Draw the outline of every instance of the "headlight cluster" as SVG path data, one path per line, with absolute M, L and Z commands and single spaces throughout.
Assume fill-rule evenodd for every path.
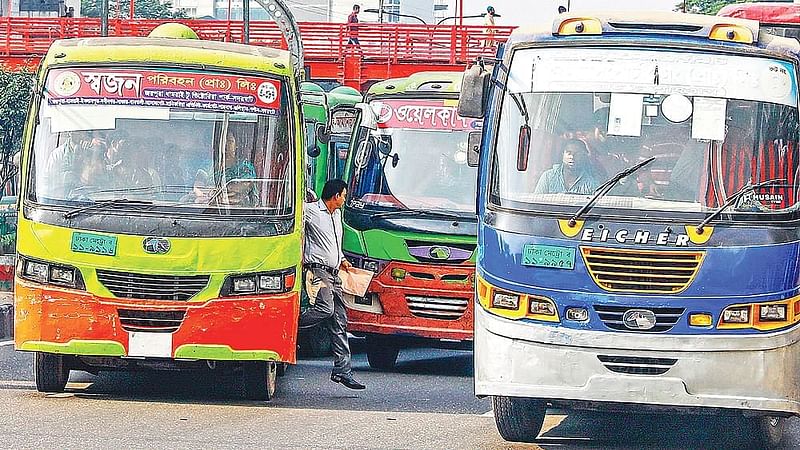
M 36 260 L 20 256 L 17 263 L 17 271 L 20 278 L 40 283 L 78 289 L 85 289 L 85 285 L 79 270 L 72 266 L 65 265 Z
M 296 279 L 296 272 L 294 267 L 288 269 L 259 273 L 243 274 L 239 274 L 228 276 L 223 283 L 220 296 L 234 296 L 264 294 L 272 294 L 285 293 L 291 291 L 294 287 Z
M 489 311 L 500 316 L 512 319 L 527 318 L 551 322 L 556 322 L 560 321 L 555 303 L 547 297 L 513 292 L 503 289 L 495 288 L 478 276 L 478 295 L 480 303 Z M 588 320 L 588 311 L 585 316 Z M 572 317 L 581 317 L 577 315 Z
M 372 272 L 376 274 L 381 273 L 388 263 L 387 261 L 364 257 L 359 255 L 352 254 L 347 254 L 345 255 L 348 260 L 356 267 L 364 269 Z
M 800 297 L 795 297 L 783 301 L 762 303 L 731 305 L 724 309 L 720 317 L 717 328 L 724 329 L 738 329 L 751 328 L 761 330 L 772 330 L 786 327 L 800 322 Z

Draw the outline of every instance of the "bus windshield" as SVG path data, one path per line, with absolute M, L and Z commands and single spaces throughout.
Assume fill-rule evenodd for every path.
M 620 181 L 596 206 L 623 210 L 628 215 L 640 215 L 647 211 L 660 211 L 709 213 L 723 204 L 728 197 L 749 185 L 771 180 L 778 180 L 742 196 L 729 212 L 771 214 L 797 209 L 800 168 L 798 144 L 797 83 L 792 63 L 764 58 L 665 51 L 598 49 L 519 50 L 514 54 L 501 111 L 496 145 L 491 164 L 490 201 L 497 205 L 525 210 L 581 207 L 601 184 L 616 174 L 651 157 L 655 160 Z
M 293 211 L 294 153 L 288 118 L 288 97 L 284 83 L 276 79 L 185 71 L 121 70 L 93 70 L 81 68 L 51 70 L 47 77 L 34 138 L 29 200 L 42 205 L 77 207 L 124 199 L 151 204 L 160 211 L 185 212 L 195 214 L 228 214 L 288 215 Z
M 480 122 L 456 116 L 455 105 L 448 105 L 446 101 L 387 100 L 373 103 L 373 108 L 378 114 L 378 129 L 367 132 L 364 128 L 360 132 L 358 149 L 352 159 L 354 168 L 351 191 L 351 205 L 358 207 L 375 207 L 391 210 L 443 211 L 474 214 L 474 203 L 477 175 L 477 169 L 467 166 L 467 142 L 469 130 L 480 128 Z
M 474 194 L 476 187 L 477 170 L 467 166 L 466 151 L 467 131 L 429 131 L 393 129 L 373 132 L 355 155 L 355 171 L 352 187 L 352 205 L 357 206 L 367 206 L 401 210 L 405 209 L 431 211 L 474 212 Z

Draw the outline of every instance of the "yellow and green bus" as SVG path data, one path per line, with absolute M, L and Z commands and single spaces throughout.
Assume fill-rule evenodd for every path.
M 299 308 L 302 215 L 302 128 L 298 94 L 303 57 L 276 49 L 198 40 L 189 28 L 169 23 L 147 38 L 101 38 L 55 41 L 43 61 L 28 120 L 23 147 L 15 290 L 15 349 L 35 352 L 36 389 L 46 392 L 64 391 L 71 370 L 222 369 L 241 373 L 246 397 L 270 400 L 275 392 L 277 374 L 296 359 L 297 319 Z

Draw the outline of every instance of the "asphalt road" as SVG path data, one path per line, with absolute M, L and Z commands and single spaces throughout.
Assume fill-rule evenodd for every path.
M 359 448 L 482 449 L 511 448 L 577 449 L 706 448 L 744 449 L 759 448 L 748 423 L 741 419 L 711 417 L 683 417 L 550 411 L 537 447 L 506 444 L 495 430 L 490 401 L 473 397 L 471 352 L 432 350 L 407 350 L 402 352 L 396 373 L 372 371 L 355 343 L 354 367 L 357 378 L 369 386 L 366 391 L 353 392 L 328 380 L 331 364 L 328 359 L 304 359 L 279 380 L 277 400 L 267 403 L 240 400 L 238 380 L 233 376 L 184 373 L 100 373 L 97 377 L 83 372 L 73 373 L 65 394 L 47 395 L 34 391 L 30 354 L 15 353 L 11 347 L 0 342 L 0 448 L 115 448 L 232 448 Z

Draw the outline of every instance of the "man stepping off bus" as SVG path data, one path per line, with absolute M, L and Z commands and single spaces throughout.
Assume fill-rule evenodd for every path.
M 366 387 L 353 378 L 351 364 L 351 354 L 346 331 L 347 315 L 342 295 L 342 286 L 338 274 L 339 270 L 348 271 L 352 266 L 344 257 L 342 250 L 342 222 L 340 209 L 345 202 L 347 191 L 345 182 L 339 179 L 327 181 L 323 188 L 322 197 L 318 202 L 304 203 L 304 221 L 306 233 L 304 251 L 304 264 L 308 295 L 314 301 L 312 306 L 301 314 L 298 325 L 302 328 L 309 328 L 321 323 L 330 331 L 334 361 L 334 367 L 330 379 L 351 389 L 361 390 Z

